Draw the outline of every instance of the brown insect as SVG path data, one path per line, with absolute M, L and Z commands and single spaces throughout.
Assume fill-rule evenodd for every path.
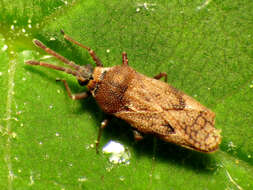
M 79 43 L 61 31 L 65 39 L 76 44 L 81 47 L 87 50 L 97 65 L 94 69 L 91 65 L 80 66 L 51 50 L 38 40 L 34 40 L 35 45 L 39 47 L 71 67 L 72 69 L 54 65 L 38 61 L 27 61 L 26 63 L 32 65 L 38 65 L 62 71 L 71 74 L 76 77 L 80 85 L 87 85 L 89 91 L 73 95 L 66 81 L 62 79 L 68 94 L 68 96 L 74 100 L 87 98 L 91 93 L 100 107 L 105 113 L 113 115 L 126 121 L 134 128 L 135 139 L 142 139 L 141 133 L 145 133 L 153 134 L 158 137 L 167 142 L 171 142 L 187 148 L 202 152 L 208 153 L 217 150 L 221 141 L 220 130 L 214 129 L 215 119 L 215 113 L 202 105 L 199 102 L 164 82 L 157 80 L 164 77 L 167 82 L 167 73 L 160 73 L 153 78 L 147 77 L 137 72 L 128 65 L 127 53 L 123 52 L 122 55 L 123 64 L 111 67 L 103 67 L 102 63 L 93 50 Z M 105 119 L 101 124 L 98 136 L 96 147 L 98 148 L 99 141 L 101 136 L 102 129 L 107 125 L 109 120 Z

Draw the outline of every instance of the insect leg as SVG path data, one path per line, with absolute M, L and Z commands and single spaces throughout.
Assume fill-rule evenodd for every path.
M 164 81 L 167 82 L 167 73 L 163 72 L 161 72 L 155 76 L 154 75 L 154 79 L 157 79 L 158 80 L 162 78 L 163 77 L 164 77 Z
M 52 55 L 58 59 L 66 64 L 70 65 L 73 68 L 77 70 L 81 69 L 80 68 L 80 66 L 75 64 L 74 62 L 70 61 L 64 57 L 54 51 L 46 46 L 41 42 L 39 40 L 35 39 L 34 41 L 33 39 L 34 44 L 38 47 L 42 49 L 48 53 Z
M 122 54 L 122 61 L 123 65 L 128 65 L 128 61 L 127 54 L 128 53 L 124 52 Z
M 63 34 L 65 39 L 87 50 L 88 50 L 89 53 L 92 58 L 95 62 L 97 66 L 102 67 L 103 67 L 103 65 L 101 61 L 96 55 L 94 51 L 90 48 L 86 46 L 85 46 L 82 44 L 73 39 L 69 36 L 66 34 L 65 33 L 62 29 L 61 32 Z
M 98 149 L 100 141 L 101 136 L 102 134 L 102 130 L 108 125 L 109 121 L 109 119 L 105 119 L 101 122 L 101 126 L 100 126 L 98 135 L 96 143 L 96 153 L 98 154 L 99 153 Z
M 133 130 L 133 133 L 135 141 L 139 141 L 143 139 L 143 138 L 142 134 L 138 131 L 137 130 Z
M 88 97 L 89 97 L 90 93 L 88 92 L 84 92 L 76 94 L 72 94 L 72 93 L 67 82 L 65 81 L 67 80 L 58 80 L 56 81 L 61 81 L 63 82 L 65 87 L 67 91 L 68 96 L 73 100 L 77 100 L 84 99 Z

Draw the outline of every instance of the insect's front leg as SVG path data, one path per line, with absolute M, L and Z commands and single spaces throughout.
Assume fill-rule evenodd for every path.
M 73 100 L 77 100 L 84 99 L 88 97 L 89 97 L 90 93 L 91 92 L 83 92 L 75 94 L 72 94 L 72 93 L 67 82 L 65 81 L 67 80 L 58 80 L 56 81 L 61 81 L 63 82 L 67 92 L 68 96 Z
M 111 119 L 104 119 L 101 123 L 101 125 L 99 129 L 98 135 L 96 143 L 96 153 L 98 154 L 99 153 L 98 149 L 100 141 L 100 140 L 102 133 L 103 129 L 107 126 L 110 120 Z
M 162 78 L 163 77 L 164 77 L 164 81 L 167 82 L 167 73 L 163 72 L 160 72 L 160 73 L 154 76 L 153 78 L 158 80 Z

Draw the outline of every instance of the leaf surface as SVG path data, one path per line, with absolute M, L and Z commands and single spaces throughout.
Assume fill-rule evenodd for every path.
M 1 189 L 253 189 L 253 143 L 252 112 L 253 84 L 252 71 L 253 51 L 252 16 L 253 2 L 248 0 L 242 1 L 166 1 L 92 1 L 33 1 L 29 0 L 12 1 L 2 0 L 0 8 L 0 100 L 1 104 L 0 109 L 0 160 L 0 185 Z M 106 117 L 91 97 L 85 100 L 77 101 L 69 100 L 62 83 L 56 82 L 56 78 L 67 79 L 74 94 L 87 89 L 79 86 L 72 76 L 42 67 L 34 67 L 23 64 L 27 59 L 41 60 L 54 64 L 62 64 L 34 46 L 31 39 L 36 38 L 66 57 L 81 65 L 94 63 L 86 51 L 65 41 L 60 33 L 61 29 L 78 41 L 92 48 L 107 67 L 121 63 L 121 53 L 125 50 L 128 54 L 129 64 L 137 71 L 151 77 L 162 71 L 168 73 L 168 82 L 198 100 L 216 113 L 216 127 L 222 130 L 223 141 L 218 152 L 208 155 L 184 149 L 149 136 L 141 142 L 135 143 L 129 125 L 120 120 L 114 118 L 103 132 L 100 145 L 100 154 L 96 154 L 94 147 L 101 121 Z M 129 164 L 111 164 L 107 156 L 101 150 L 111 140 L 119 142 L 130 151 Z

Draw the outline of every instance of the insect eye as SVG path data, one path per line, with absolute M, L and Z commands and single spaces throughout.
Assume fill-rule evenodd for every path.
M 85 81 L 78 80 L 78 83 L 82 86 L 84 86 L 88 84 L 89 80 L 85 80 Z

